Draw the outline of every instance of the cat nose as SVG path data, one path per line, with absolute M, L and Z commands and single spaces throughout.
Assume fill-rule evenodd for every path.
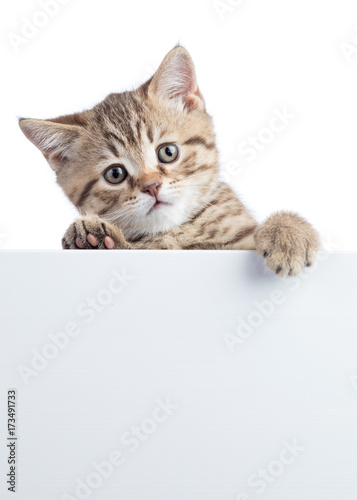
M 158 182 L 153 182 L 155 183 L 148 184 L 143 187 L 142 190 L 143 193 L 146 193 L 153 197 L 157 198 L 158 194 L 162 184 Z

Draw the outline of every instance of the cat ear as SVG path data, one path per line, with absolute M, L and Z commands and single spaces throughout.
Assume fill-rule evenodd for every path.
M 191 57 L 187 50 L 179 45 L 169 52 L 161 64 L 158 70 L 151 80 L 149 87 L 149 94 L 154 95 L 167 100 L 182 103 L 185 109 L 189 110 L 198 109 L 203 111 L 205 108 L 204 101 L 201 95 L 197 84 L 195 68 Z
M 81 126 L 65 123 L 62 117 L 56 120 L 20 119 L 19 126 L 25 135 L 43 154 L 49 163 L 53 170 L 58 171 L 62 165 L 71 160 L 74 156 L 79 144 L 79 139 L 81 135 Z

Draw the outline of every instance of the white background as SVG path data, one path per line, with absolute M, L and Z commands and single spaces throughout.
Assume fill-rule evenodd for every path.
M 55 176 L 40 153 L 22 134 L 17 124 L 17 116 L 48 118 L 85 109 L 94 105 L 110 92 L 126 90 L 140 84 L 153 73 L 167 52 L 179 41 L 190 51 L 195 61 L 201 90 L 206 100 L 208 110 L 215 120 L 224 173 L 260 221 L 279 208 L 298 211 L 316 226 L 325 240 L 331 240 L 340 250 L 357 250 L 357 237 L 355 228 L 356 198 L 355 172 L 357 160 L 356 138 L 357 96 L 357 7 L 356 0 L 303 0 L 297 1 L 275 0 L 221 0 L 230 8 L 220 16 L 212 0 L 149 1 L 83 0 L 62 1 L 58 14 L 48 20 L 41 19 L 44 25 L 32 38 L 15 49 L 8 36 L 20 35 L 26 19 L 32 20 L 42 9 L 37 1 L 2 2 L 0 9 L 2 77 L 1 107 L 0 240 L 1 248 L 18 249 L 60 249 L 61 236 L 77 214 L 55 183 Z M 239 145 L 250 136 L 258 135 L 275 114 L 273 110 L 285 108 L 297 117 L 250 163 L 238 151 Z M 351 56 L 346 58 L 340 43 L 351 44 Z M 228 161 L 240 167 L 237 173 L 227 170 Z

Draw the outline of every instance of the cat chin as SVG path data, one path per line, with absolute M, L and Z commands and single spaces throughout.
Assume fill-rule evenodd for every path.
M 187 216 L 187 212 L 183 213 L 179 208 L 168 204 L 164 205 L 158 207 L 142 217 L 136 219 L 134 223 L 132 220 L 130 228 L 121 228 L 125 238 L 129 240 L 149 235 L 154 235 L 168 231 L 180 226 L 191 218 Z

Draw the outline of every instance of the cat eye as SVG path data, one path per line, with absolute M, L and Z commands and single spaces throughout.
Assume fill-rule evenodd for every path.
M 119 165 L 112 165 L 111 167 L 104 172 L 103 176 L 104 176 L 105 180 L 111 184 L 119 184 L 125 180 L 128 175 L 127 171 L 126 170 L 123 166 Z
M 158 150 L 158 157 L 160 162 L 163 163 L 171 163 L 175 161 L 178 157 L 179 153 L 179 149 L 177 145 L 175 144 L 168 144 L 161 146 Z

